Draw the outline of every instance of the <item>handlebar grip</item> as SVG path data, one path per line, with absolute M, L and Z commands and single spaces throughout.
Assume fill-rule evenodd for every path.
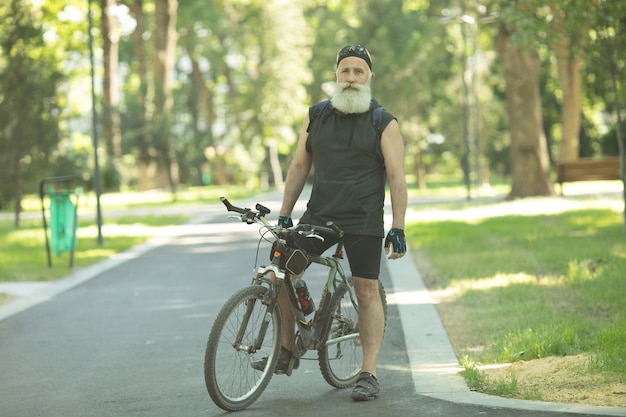
M 330 221 L 329 220 L 326 224 L 326 226 L 330 227 L 337 235 L 340 238 L 342 238 L 344 234 L 343 230 L 340 229 L 334 222 Z
M 233 208 L 232 204 L 230 203 L 226 197 L 222 196 L 221 198 L 220 196 L 220 200 L 226 207 L 228 212 L 229 211 L 234 211 Z
M 221 198 L 220 196 L 220 201 L 226 206 L 227 210 L 227 211 L 231 211 L 236 212 L 241 214 L 245 214 L 246 210 L 240 208 L 232 205 L 228 200 L 226 197 L 222 196 Z

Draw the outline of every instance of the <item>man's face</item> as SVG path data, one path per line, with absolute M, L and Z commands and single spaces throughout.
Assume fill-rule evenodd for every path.
M 368 84 L 373 76 L 366 62 L 361 58 L 349 56 L 341 60 L 335 74 L 337 82 L 342 83 L 355 83 L 363 85 Z M 348 86 L 347 89 L 354 89 Z
M 347 57 L 340 61 L 339 65 L 335 74 L 337 81 L 335 84 L 333 96 L 331 100 L 332 105 L 337 109 L 348 114 L 363 113 L 369 110 L 371 99 L 372 97 L 370 83 L 373 76 L 367 64 L 363 59 L 356 57 Z

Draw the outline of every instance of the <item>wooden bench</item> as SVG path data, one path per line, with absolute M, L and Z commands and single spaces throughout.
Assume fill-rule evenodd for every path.
M 557 180 L 561 189 L 561 194 L 563 194 L 563 183 L 567 182 L 586 181 L 617 180 L 621 180 L 619 157 L 607 157 L 599 159 L 593 158 L 580 158 L 575 160 L 559 161 L 555 161 Z

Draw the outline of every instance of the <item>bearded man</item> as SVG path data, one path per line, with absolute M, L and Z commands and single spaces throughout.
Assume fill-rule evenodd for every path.
M 299 221 L 304 224 L 326 225 L 328 221 L 335 222 L 345 233 L 343 239 L 359 305 L 359 329 L 363 352 L 361 373 L 351 394 L 353 401 L 373 400 L 380 394 L 376 368 L 384 332 L 384 313 L 379 290 L 379 279 L 384 232 L 384 203 L 386 180 L 389 185 L 392 208 L 392 224 L 385 240 L 384 249 L 389 259 L 398 259 L 404 256 L 406 249 L 404 226 L 407 203 L 407 193 L 404 169 L 404 145 L 396 117 L 383 110 L 379 131 L 373 125 L 373 113 L 378 104 L 372 97 L 371 84 L 374 77 L 371 56 L 365 46 L 349 45 L 339 50 L 336 63 L 334 95 L 317 117 L 312 117 L 312 107 L 304 123 L 293 161 L 288 171 L 278 223 L 285 227 L 293 226 L 291 215 L 311 170 L 315 166 L 313 186 L 306 212 Z M 277 366 L 277 372 L 290 365 L 297 368 L 291 353 L 294 335 L 294 317 L 283 317 L 283 336 L 281 352 Z M 320 254 L 335 243 L 303 238 L 300 247 L 306 251 Z M 281 311 L 291 311 L 286 295 L 282 292 Z M 265 369 L 262 360 L 252 366 L 257 369 Z

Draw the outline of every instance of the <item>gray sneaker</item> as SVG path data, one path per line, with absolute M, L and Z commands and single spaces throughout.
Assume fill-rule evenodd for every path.
M 379 393 L 379 385 L 378 381 L 375 376 L 368 372 L 362 372 L 359 376 L 357 380 L 356 385 L 353 390 L 351 396 L 352 400 L 357 401 L 365 401 L 372 400 L 377 398 Z

